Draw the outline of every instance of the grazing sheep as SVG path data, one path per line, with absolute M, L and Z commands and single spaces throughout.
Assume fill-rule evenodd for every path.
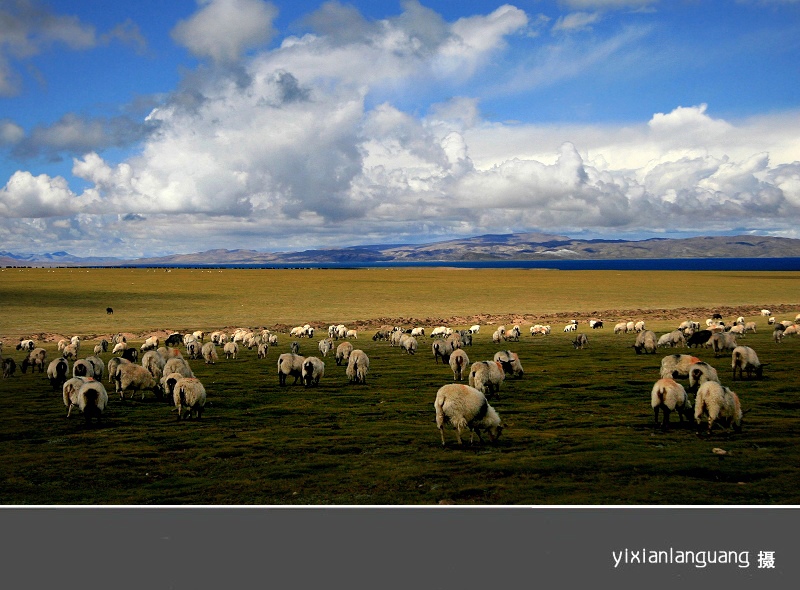
M 684 334 L 681 330 L 677 329 L 673 331 L 660 336 L 657 342 L 657 347 L 670 347 L 685 346 L 686 342 Z
M 589 324 L 590 328 L 595 329 L 602 329 L 603 327 L 603 320 L 592 319 L 590 321 L 589 319 Z
M 104 367 L 103 362 L 97 357 L 87 357 L 89 358 L 76 360 L 73 366 L 73 377 L 87 377 L 101 380 Z
M 661 363 L 660 374 L 661 378 L 670 378 L 675 379 L 688 377 L 691 367 L 695 364 L 701 362 L 697 357 L 685 354 L 676 354 L 663 357 Z
M 116 333 L 112 338 L 112 344 L 116 345 L 116 344 L 127 341 L 126 337 L 121 333 Z
M 614 334 L 625 333 L 627 332 L 627 323 L 625 322 L 620 322 L 615 325 L 614 330 Z
M 574 349 L 583 349 L 588 343 L 588 337 L 583 333 L 579 333 L 576 337 L 572 342 Z
M 206 364 L 215 364 L 218 359 L 218 354 L 216 351 L 216 347 L 213 341 L 209 340 L 210 341 L 202 345 L 201 350 L 201 354 Z M 260 359 L 264 357 L 259 356 Z
M 480 361 L 472 364 L 468 381 L 469 385 L 480 391 L 487 396 L 496 395 L 499 399 L 499 394 L 500 386 L 505 378 L 505 373 L 501 362 L 497 361 Z
M 130 363 L 128 364 L 120 364 L 117 368 L 114 377 L 116 385 L 116 392 L 120 395 L 120 400 L 124 400 L 124 393 L 130 389 L 132 399 L 136 391 L 140 391 L 144 400 L 145 391 L 151 390 L 159 400 L 162 396 L 162 391 L 159 383 L 148 370 L 138 364 Z
M 782 341 L 783 337 L 783 333 L 784 331 L 779 329 L 775 329 L 773 332 L 772 337 L 775 343 L 779 343 Z
M 62 387 L 62 392 L 64 404 L 67 408 L 67 417 L 69 417 L 72 407 L 78 404 L 78 392 L 82 386 L 90 380 L 90 378 L 84 377 L 74 377 L 65 381 Z
M 317 357 L 307 357 L 303 360 L 301 377 L 303 382 L 306 387 L 313 385 L 316 386 L 324 375 L 324 362 Z
M 16 346 L 16 350 L 23 350 L 32 351 L 36 347 L 34 340 L 30 339 L 20 339 L 19 343 Z
M 563 330 L 565 333 L 575 331 L 577 331 L 577 324 L 571 323 L 565 325 Z
M 412 336 L 403 333 L 403 336 L 400 340 L 400 347 L 406 351 L 409 355 L 413 355 L 417 352 L 418 344 L 417 339 Z
M 464 377 L 464 369 L 469 366 L 469 359 L 467 354 L 463 349 L 459 349 L 450 354 L 449 363 L 454 375 L 454 381 L 462 381 Z
M 107 307 L 106 310 L 107 315 L 112 315 L 114 313 L 113 308 L 109 307 Z
M 165 373 L 161 379 L 160 382 L 161 387 L 164 394 L 167 398 L 167 400 L 174 399 L 175 386 L 178 381 L 186 377 L 185 375 L 177 372 Z
M 366 379 L 369 369 L 369 359 L 367 355 L 363 350 L 356 349 L 351 352 L 346 370 L 346 375 L 351 382 L 366 384 Z
M 67 344 L 62 351 L 62 356 L 68 360 L 77 360 L 78 355 L 79 351 L 79 346 L 72 344 Z
M 686 342 L 686 346 L 689 348 L 694 347 L 698 347 L 706 345 L 713 334 L 710 330 L 700 330 L 693 333 Z
M 469 329 L 472 334 L 478 334 L 480 331 L 480 325 L 479 325 L 475 324 L 477 325 L 472 325 Z
M 636 340 L 633 346 L 637 354 L 655 354 L 657 349 L 657 341 L 655 333 L 650 330 L 643 330 L 638 333 Z
M 196 359 L 201 357 L 202 351 L 201 353 L 202 347 L 201 343 L 197 340 L 191 340 L 186 346 L 187 353 L 191 359 Z
M 669 378 L 660 378 L 654 385 L 651 392 L 651 405 L 654 411 L 654 418 L 656 428 L 659 422 L 658 416 L 659 410 L 663 410 L 663 417 L 662 430 L 666 431 L 669 426 L 669 416 L 672 411 L 677 411 L 679 415 L 679 419 L 682 424 L 684 416 L 690 421 L 692 406 L 684 387 L 673 379 Z
M 278 371 L 279 383 L 282 387 L 286 385 L 286 380 L 288 376 L 293 376 L 294 380 L 293 384 L 296 384 L 298 380 L 302 375 L 304 357 L 294 353 L 282 353 L 277 360 L 277 367 Z
M 183 335 L 177 332 L 173 332 L 167 337 L 164 342 L 165 346 L 172 347 L 178 346 L 183 343 Z
M 751 321 L 752 322 L 746 322 L 744 326 L 744 331 L 746 332 L 750 332 L 757 333 L 757 327 L 756 323 Z
M 193 331 L 192 336 L 196 339 L 202 344 L 204 343 L 205 336 L 205 332 L 201 330 L 197 330 L 199 331 Z
M 226 359 L 236 359 L 238 352 L 239 348 L 237 342 L 233 341 L 230 342 L 226 342 L 223 347 L 223 351 L 225 355 Z
M 72 409 L 75 405 L 83 413 L 87 426 L 91 424 L 92 418 L 96 418 L 97 425 L 99 425 L 103 411 L 108 404 L 108 394 L 101 382 L 93 379 L 90 379 L 82 385 L 78 391 L 74 401 L 70 399 L 70 404 L 68 408 L 67 417 L 69 417 Z
M 524 376 L 524 371 L 518 356 L 518 354 L 509 350 L 495 352 L 493 360 L 502 364 L 502 367 L 505 374 L 513 376 L 515 378 L 520 378 Z
M 754 372 L 757 379 L 762 378 L 764 365 L 760 362 L 756 353 L 752 348 L 745 346 L 737 346 L 732 353 L 732 360 L 733 380 L 736 380 L 737 368 L 739 373 L 739 377 L 743 379 L 743 372 L 747 372 L 748 378 L 752 378 Z
M 412 329 L 410 335 L 416 337 L 426 336 L 425 335 L 425 329 L 422 327 L 417 327 Z
M 432 350 L 435 361 L 438 364 L 440 357 L 442 359 L 442 363 L 448 363 L 450 354 L 452 354 L 453 350 L 449 343 L 444 340 L 440 339 L 436 339 L 432 344 Z
M 709 339 L 708 343 L 714 351 L 715 357 L 719 355 L 721 352 L 734 350 L 737 345 L 735 335 L 728 333 L 714 333 Z
M 343 363 L 347 363 L 351 354 L 353 350 L 353 345 L 348 342 L 341 342 L 337 347 L 335 355 L 336 362 L 337 366 L 341 366 Z
M 116 369 L 120 364 L 130 364 L 130 361 L 121 357 L 114 357 L 109 360 L 107 365 L 108 379 L 109 383 L 113 383 Z
M 139 352 L 136 348 L 130 347 L 122 351 L 121 356 L 126 359 L 132 362 L 132 363 L 136 363 L 138 359 Z
M 257 359 L 265 359 L 267 356 L 269 350 L 269 346 L 267 342 L 260 342 L 257 347 Z
M 184 377 L 195 377 L 187 361 L 180 357 L 172 357 L 166 361 L 162 369 L 162 374 L 166 375 L 175 372 L 181 373 Z
M 771 316 L 771 311 L 767 309 L 761 309 L 760 312 L 761 316 Z
M 463 348 L 463 340 L 460 334 L 456 332 L 452 334 L 448 335 L 445 340 L 447 344 L 451 351 L 456 349 Z
M 326 357 L 328 353 L 333 349 L 333 339 L 330 337 L 319 341 L 318 348 L 323 357 Z
M 150 372 L 157 381 L 160 381 L 163 375 L 163 370 L 166 362 L 159 352 L 152 350 L 147 352 L 142 356 L 141 365 Z
M 295 341 L 292 341 L 290 345 L 290 349 L 291 353 L 295 354 L 299 354 L 299 342 Z
M 358 339 L 357 332 L 356 330 L 347 330 L 345 336 L 346 338 L 351 339 Z
M 62 357 L 60 357 L 50 362 L 47 371 L 47 375 L 50 381 L 51 386 L 54 391 L 57 391 L 63 388 L 63 385 L 68 379 L 67 375 L 69 370 L 69 366 L 67 360 Z
M 445 423 L 449 423 L 454 427 L 458 444 L 463 446 L 461 431 L 465 429 L 470 429 L 470 444 L 472 444 L 475 432 L 483 443 L 481 431 L 486 431 L 491 442 L 497 440 L 502 431 L 502 424 L 498 414 L 489 404 L 485 395 L 473 387 L 461 384 L 449 384 L 438 389 L 434 404 L 436 419 L 436 423 L 441 435 L 442 445 L 445 446 L 444 429 Z
M 152 336 L 147 338 L 143 344 L 141 345 L 140 349 L 142 353 L 152 350 L 156 350 L 159 346 L 159 338 L 156 336 Z
M 743 413 L 739 399 L 735 392 L 715 381 L 708 381 L 700 386 L 697 392 L 695 403 L 695 420 L 699 429 L 704 416 L 707 416 L 708 424 L 707 432 L 710 434 L 715 423 L 728 427 L 732 425 L 735 432 L 741 432 L 742 420 Z
M 114 346 L 112 350 L 112 354 L 118 354 L 119 352 L 120 356 L 128 347 L 126 342 L 119 342 L 114 345 Z
M 34 348 L 29 353 L 23 361 L 22 360 L 21 367 L 22 373 L 25 374 L 29 365 L 31 368 L 32 374 L 38 366 L 40 374 L 45 371 L 45 363 L 47 354 L 45 348 Z
M 732 326 L 728 332 L 730 334 L 732 334 L 738 336 L 744 336 L 745 332 L 745 326 L 742 324 L 737 324 Z
M 519 341 L 520 336 L 521 332 L 519 325 L 514 325 L 511 329 L 506 331 L 504 335 L 506 341 Z
M 697 387 L 709 381 L 719 382 L 717 371 L 711 366 L 704 362 L 697 362 L 692 365 L 689 372 L 689 389 L 692 391 L 696 391 Z
M 177 411 L 177 418 L 179 421 L 185 418 L 191 418 L 193 413 L 200 421 L 207 397 L 206 390 L 198 378 L 183 377 L 176 382 L 173 389 L 173 401 Z

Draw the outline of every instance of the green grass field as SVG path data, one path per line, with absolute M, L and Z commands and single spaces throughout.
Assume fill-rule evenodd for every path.
M 412 505 L 445 503 L 507 505 L 599 505 L 800 504 L 800 401 L 797 381 L 799 341 L 791 337 L 776 345 L 759 308 L 770 307 L 778 319 L 792 319 L 800 310 L 800 273 L 591 271 L 463 270 L 435 269 L 288 270 L 4 269 L 0 274 L 0 334 L 4 342 L 3 354 L 21 362 L 23 354 L 13 348 L 20 337 L 33 338 L 55 359 L 57 338 L 76 334 L 84 338 L 83 357 L 100 338 L 124 331 L 136 347 L 153 331 L 277 327 L 280 341 L 262 361 L 246 348 L 237 360 L 189 361 L 207 390 L 209 403 L 202 420 L 178 422 L 171 406 L 150 394 L 121 402 L 105 379 L 111 402 L 100 427 L 87 428 L 80 414 L 67 420 L 61 392 L 53 392 L 44 374 L 22 374 L 0 381 L 3 411 L 0 415 L 0 503 L 60 505 L 89 504 L 193 504 Z M 702 348 L 691 352 L 716 367 L 724 384 L 737 391 L 746 413 L 742 434 L 719 429 L 709 437 L 677 424 L 666 433 L 654 429 L 650 395 L 663 356 L 685 349 L 661 350 L 655 355 L 636 355 L 631 347 L 634 336 L 612 334 L 618 320 L 644 319 L 658 335 L 675 328 L 683 318 L 703 322 L 712 310 L 720 310 L 728 321 L 740 314 L 758 323 L 758 332 L 739 340 L 757 351 L 766 366 L 764 379 L 731 382 L 730 358 Z M 526 371 L 522 380 L 506 379 L 499 398 L 490 400 L 506 425 L 498 442 L 459 446 L 449 426 L 444 449 L 434 422 L 433 402 L 438 387 L 454 380 L 449 366 L 435 363 L 427 336 L 421 339 L 415 357 L 370 338 L 380 323 L 465 328 L 478 318 L 483 328 L 467 352 L 472 362 L 489 359 L 499 349 L 516 350 Z M 301 354 L 318 356 L 317 343 L 331 322 L 360 329 L 354 345 L 369 354 L 371 365 L 366 385 L 351 385 L 329 353 L 319 387 L 279 386 L 275 365 L 278 355 L 289 350 L 288 327 L 308 322 L 320 329 L 312 340 L 300 339 Z M 490 334 L 500 322 L 522 324 L 521 341 L 493 345 Z M 570 316 L 579 320 L 590 345 L 575 351 L 562 327 Z M 530 337 L 531 323 L 551 323 L 551 336 Z M 585 324 L 590 315 L 602 317 L 606 328 L 593 331 Z M 728 455 L 713 454 L 714 447 L 724 448 Z

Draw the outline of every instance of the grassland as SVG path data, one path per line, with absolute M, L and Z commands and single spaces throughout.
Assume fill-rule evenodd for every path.
M 780 319 L 792 319 L 800 309 L 800 273 L 714 273 L 417 269 L 299 270 L 6 269 L 0 273 L 0 333 L 5 343 L 3 355 L 23 359 L 13 346 L 20 337 L 35 337 L 54 359 L 57 337 L 79 334 L 90 347 L 95 339 L 124 331 L 137 346 L 153 331 L 252 327 L 278 328 L 280 341 L 263 361 L 246 348 L 240 358 L 210 365 L 190 360 L 211 401 L 201 421 L 178 422 L 169 405 L 151 395 L 122 402 L 113 395 L 101 428 L 86 428 L 79 416 L 66 419 L 60 392 L 53 392 L 44 375 L 28 373 L 0 381 L 3 411 L 0 415 L 0 504 L 262 504 L 413 505 L 446 503 L 508 505 L 596 505 L 797 504 L 800 499 L 800 417 L 798 339 L 776 345 L 758 309 L 770 306 Z M 674 328 L 679 317 L 703 321 L 713 309 L 758 321 L 759 331 L 740 341 L 756 349 L 767 366 L 764 379 L 730 383 L 730 357 L 697 351 L 739 395 L 747 413 L 742 434 L 717 429 L 709 438 L 679 425 L 665 433 L 653 429 L 649 396 L 663 353 L 637 356 L 631 348 L 633 337 L 611 333 L 615 321 L 642 318 L 659 334 Z M 449 367 L 435 363 L 426 337 L 415 357 L 370 338 L 372 328 L 388 320 L 406 326 L 444 323 L 462 329 L 478 318 L 483 328 L 468 351 L 471 361 L 489 359 L 500 346 L 491 343 L 492 323 L 519 321 L 524 326 L 521 342 L 502 345 L 519 353 L 526 372 L 522 379 L 505 381 L 499 398 L 491 401 L 507 427 L 497 443 L 457 447 L 452 430 L 446 430 L 447 446 L 442 447 L 432 407 L 437 388 L 453 379 Z M 290 348 L 287 327 L 308 322 L 324 329 L 332 322 L 360 328 L 357 345 L 371 357 L 367 385 L 351 385 L 329 355 L 320 387 L 278 386 L 276 357 Z M 589 348 L 576 352 L 560 326 L 573 315 L 589 338 Z M 555 327 L 552 336 L 532 338 L 526 328 L 539 320 Z M 607 327 L 592 332 L 584 322 L 591 315 L 603 317 Z M 301 353 L 317 355 L 317 337 L 301 341 Z M 724 457 L 711 452 L 717 446 L 729 452 Z

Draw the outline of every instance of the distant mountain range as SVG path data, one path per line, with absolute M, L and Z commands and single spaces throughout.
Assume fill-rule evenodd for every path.
M 800 240 L 795 239 L 748 235 L 734 236 L 710 236 L 679 239 L 615 240 L 586 240 L 545 233 L 516 233 L 512 234 L 491 234 L 419 245 L 369 245 L 290 252 L 262 252 L 240 249 L 234 250 L 218 249 L 195 253 L 129 260 L 106 257 L 77 257 L 62 251 L 39 255 L 21 255 L 0 251 L 0 266 L 120 266 L 135 265 L 170 266 L 193 265 L 267 265 L 271 264 L 403 262 L 508 261 L 565 259 L 581 260 L 692 258 L 765 258 L 800 257 Z

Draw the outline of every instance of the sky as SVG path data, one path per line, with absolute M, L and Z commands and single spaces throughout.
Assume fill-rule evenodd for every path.
M 800 238 L 800 0 L 520 0 L 509 4 L 480 0 L 445 1 L 121 0 L 0 0 L 0 252 L 29 253 L 64 251 L 80 256 L 138 257 L 197 252 L 216 248 L 288 251 L 370 244 L 424 243 L 491 233 L 546 232 L 581 238 L 633 239 L 743 234 Z

